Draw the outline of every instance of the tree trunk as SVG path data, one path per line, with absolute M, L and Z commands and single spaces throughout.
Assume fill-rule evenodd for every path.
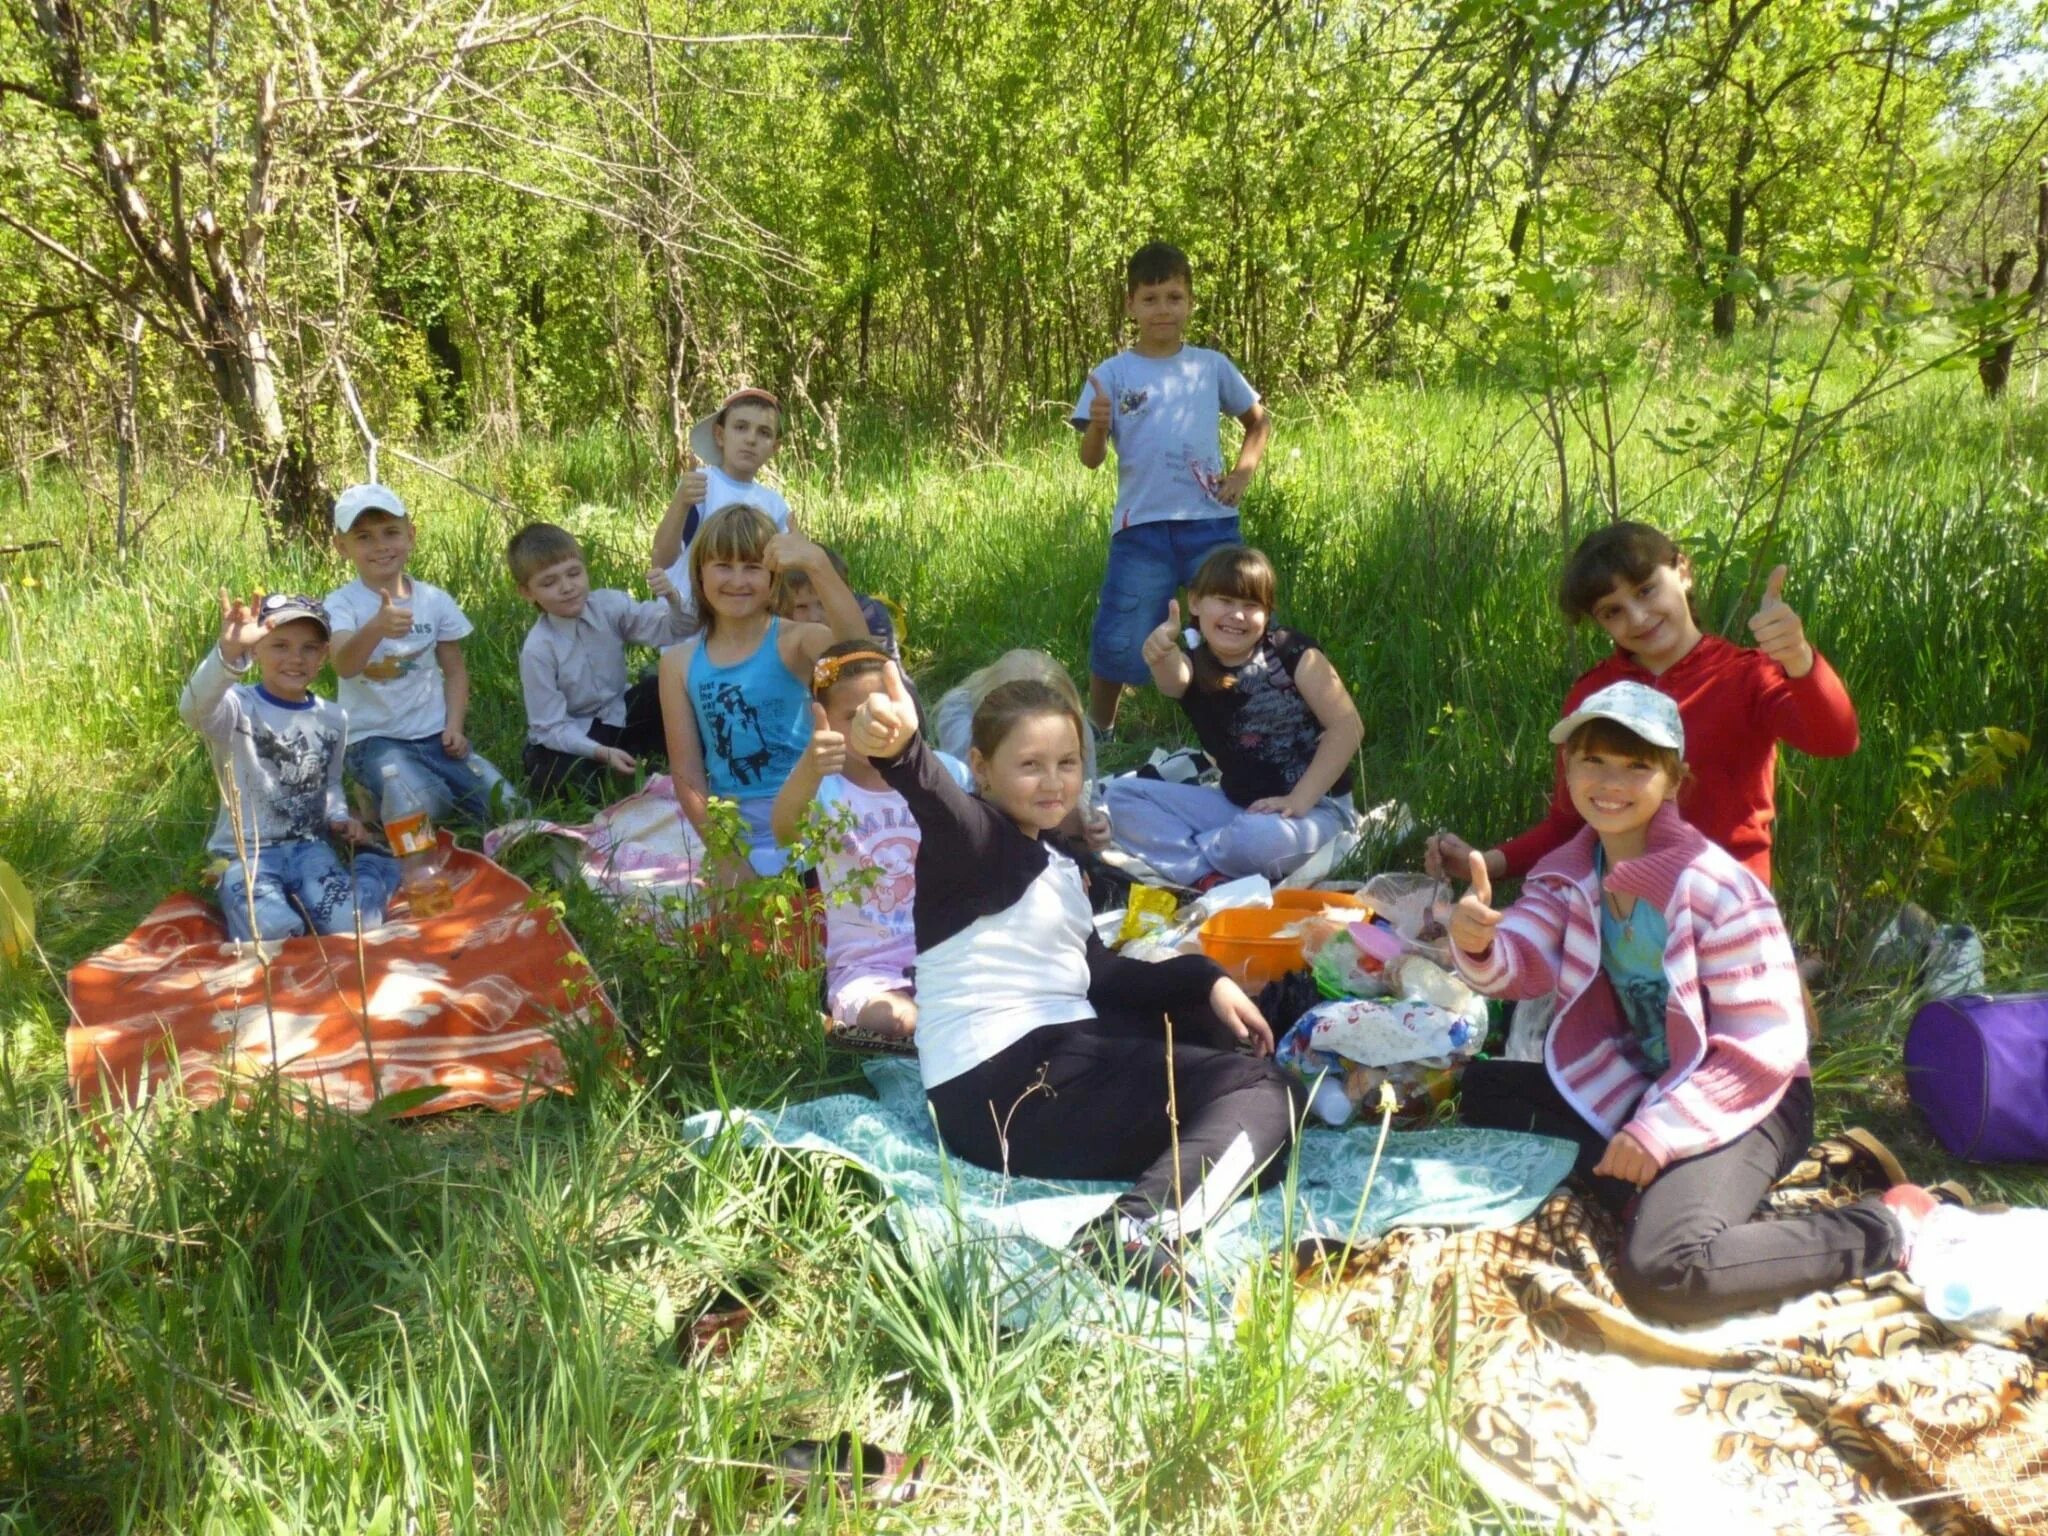
M 331 501 L 309 436 L 288 427 L 282 406 L 274 357 L 261 326 L 236 303 L 201 317 L 208 339 L 205 357 L 234 436 L 237 455 L 249 474 L 256 497 L 281 526 L 297 531 L 317 533 L 331 513 Z
M 878 279 L 877 270 L 881 251 L 879 221 L 871 216 L 868 238 L 866 263 L 859 303 L 858 322 L 858 383 L 864 394 L 871 382 L 871 347 L 874 300 Z
M 1507 241 L 1508 263 L 1510 269 L 1518 269 L 1531 220 L 1532 201 L 1526 196 L 1517 206 Z M 1509 290 L 1496 295 L 1496 310 L 1505 313 L 1510 309 L 1513 301 L 1513 291 Z
M 1741 266 L 1745 251 L 1749 205 L 1745 178 L 1755 155 L 1755 138 L 1746 128 L 1738 150 L 1733 180 L 1729 188 L 1720 281 L 1713 298 L 1712 331 L 1717 340 L 1730 341 L 1735 334 L 1738 296 L 1734 285 L 1735 275 Z
M 316 527 L 330 510 L 310 433 L 288 430 L 281 402 L 279 370 L 261 319 L 267 310 L 265 229 L 274 209 L 270 184 L 279 114 L 277 71 L 265 71 L 247 108 L 251 163 L 245 210 L 233 240 L 212 206 L 188 213 L 183 164 L 171 157 L 153 170 L 130 141 L 109 132 L 101 109 L 105 95 L 93 65 L 93 48 L 102 46 L 68 0 L 42 0 L 32 8 L 50 84 L 45 103 L 71 120 L 90 156 L 103 211 L 137 259 L 137 276 L 131 285 L 116 285 L 90 267 L 86 272 L 137 313 L 142 313 L 205 366 L 240 459 L 265 510 L 285 527 Z M 167 213 L 152 199 L 160 184 Z
M 2048 292 L 2048 159 L 2042 159 L 2037 169 L 2035 224 L 2033 244 L 2034 269 L 2026 291 L 2028 297 L 2012 320 L 2016 321 L 2040 305 L 2044 292 Z M 1991 351 L 1980 358 L 1978 365 L 1981 383 L 1987 398 L 2001 397 L 2009 382 L 2018 336 L 2010 325 L 2001 333 Z M 2003 297 L 2008 290 L 2021 253 L 2015 251 L 2005 252 L 1990 286 L 1993 297 Z

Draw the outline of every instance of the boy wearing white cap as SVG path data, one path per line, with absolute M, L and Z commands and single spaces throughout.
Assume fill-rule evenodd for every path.
M 360 846 L 370 835 L 350 814 L 342 791 L 342 760 L 348 725 L 342 707 L 309 691 L 328 655 L 330 624 L 322 605 L 308 597 L 279 594 L 236 600 L 221 590 L 219 639 L 201 661 L 179 697 L 180 717 L 208 741 L 223 799 L 207 849 L 229 860 L 218 892 L 229 934 L 236 941 L 284 939 L 305 933 L 344 933 L 382 923 L 386 904 L 398 886 L 398 865 L 390 857 L 364 848 L 345 861 L 329 838 Z M 238 682 L 254 667 L 258 682 Z
M 1564 750 L 1565 784 L 1585 826 L 1532 869 L 1515 904 L 1496 912 L 1484 856 L 1470 853 L 1471 887 L 1449 915 L 1456 964 L 1472 986 L 1494 997 L 1557 997 L 1542 1062 L 1480 1061 L 1465 1070 L 1461 1110 L 1467 1124 L 1548 1134 L 1579 1143 L 1578 1172 L 1623 1224 L 1617 1285 L 1636 1310 L 1663 1320 L 1696 1322 L 1903 1266 L 1932 1195 L 1901 1181 L 1880 1198 L 1774 1221 L 1753 1220 L 1770 1187 L 1806 1154 L 1814 1124 L 1805 1009 L 1792 950 L 1768 886 L 1680 817 L 1674 798 L 1685 775 L 1683 729 L 1675 700 L 1646 684 L 1620 681 L 1592 694 L 1549 733 Z
M 332 657 L 351 732 L 346 765 L 350 778 L 380 795 L 383 769 L 391 763 L 437 821 L 456 816 L 482 827 L 517 804 L 517 796 L 494 764 L 473 749 L 465 732 L 470 683 L 460 643 L 474 628 L 454 599 L 444 590 L 406 574 L 415 539 L 415 525 L 402 499 L 389 486 L 369 482 L 351 486 L 337 497 L 333 513 L 337 549 L 356 569 L 357 579 L 329 594 L 324 602 L 334 626 Z
M 778 448 L 782 416 L 778 398 L 766 390 L 748 387 L 731 392 L 714 411 L 694 422 L 690 436 L 691 451 L 701 464 L 683 475 L 652 540 L 651 565 L 666 571 L 690 612 L 696 604 L 688 572 L 687 551 L 702 521 L 728 505 L 747 504 L 765 512 L 781 533 L 792 530 L 792 510 L 781 494 L 755 478 Z

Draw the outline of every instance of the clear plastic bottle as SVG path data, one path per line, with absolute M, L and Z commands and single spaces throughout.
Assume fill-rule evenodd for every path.
M 435 917 L 448 911 L 453 905 L 452 889 L 445 871 L 446 861 L 425 803 L 404 782 L 396 764 L 386 764 L 382 771 L 381 817 L 385 836 L 400 865 L 400 885 L 415 918 Z
M 1941 1205 L 1927 1215 L 1914 1240 L 1907 1276 L 1923 1289 L 1928 1310 L 1940 1320 L 1997 1331 L 2019 1330 L 2029 1316 L 2048 1307 L 2048 1211 L 2026 1208 L 1990 1213 Z

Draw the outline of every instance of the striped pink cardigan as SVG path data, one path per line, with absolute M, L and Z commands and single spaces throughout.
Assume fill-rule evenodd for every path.
M 1694 829 L 1667 802 L 1650 825 L 1646 852 L 1610 868 L 1607 888 L 1655 904 L 1669 925 L 1663 963 L 1670 989 L 1666 1028 L 1670 1064 L 1660 1077 L 1642 1054 L 1601 968 L 1600 885 L 1594 870 L 1595 832 L 1589 827 L 1534 866 L 1484 956 L 1456 955 L 1459 967 L 1473 987 L 1495 997 L 1530 998 L 1554 991 L 1560 1002 L 1543 1048 L 1550 1078 L 1575 1109 L 1606 1136 L 1626 1129 L 1661 1166 L 1723 1146 L 1767 1117 L 1793 1078 L 1809 1074 L 1804 1006 L 1795 960 L 1773 896 L 1757 877 Z

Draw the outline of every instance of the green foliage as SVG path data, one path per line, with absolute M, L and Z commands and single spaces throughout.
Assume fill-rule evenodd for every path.
M 2000 787 L 2032 745 L 2027 735 L 1997 727 L 1987 727 L 1950 739 L 1930 735 L 1907 750 L 1905 757 L 1906 788 L 1884 829 L 1902 848 L 1896 864 L 1872 886 L 1872 895 L 1901 897 L 1909 894 L 1929 876 L 1951 881 L 1963 868 L 1963 859 L 1950 846 L 1957 806 L 1966 796 Z
M 574 932 L 620 1015 L 635 1074 L 613 1041 L 572 1040 L 577 1097 L 506 1116 L 342 1120 L 259 1097 L 246 1107 L 81 1122 L 64 1085 L 62 970 L 129 927 L 197 863 L 214 789 L 172 701 L 212 630 L 216 586 L 327 589 L 347 573 L 326 551 L 265 544 L 231 483 L 200 481 L 165 511 L 143 560 L 94 560 L 79 535 L 99 511 L 73 477 L 49 471 L 32 485 L 41 527 L 65 543 L 12 560 L 0 613 L 0 851 L 29 881 L 50 968 L 0 978 L 0 1395 L 0 1519 L 27 1529 L 749 1529 L 778 1518 L 753 1470 L 772 1441 L 846 1429 L 936 1458 L 933 1502 L 899 1514 L 807 1504 L 812 1528 L 1505 1530 L 1445 1448 L 1440 1396 L 1320 1331 L 1309 1302 L 1266 1278 L 1248 1292 L 1240 1347 L 1192 1371 L 1163 1370 L 1131 1345 L 1005 1335 L 975 1274 L 890 1245 L 872 1191 L 845 1169 L 678 1137 L 679 1113 L 859 1088 L 854 1063 L 823 1048 L 817 971 L 784 958 L 812 919 L 792 879 L 760 883 L 702 929 L 626 919 L 525 844 L 510 857 Z M 1800 475 L 1776 538 L 1793 602 L 1858 699 L 1866 744 L 1847 760 L 1784 758 L 1775 880 L 1802 945 L 1839 966 L 1908 894 L 1985 933 L 1997 987 L 2048 975 L 2048 782 L 2038 752 L 1982 726 L 2038 720 L 2048 620 L 2043 424 L 2024 405 L 1980 403 L 1969 380 L 1929 373 L 1904 384 Z M 1597 402 L 1596 367 L 1518 388 L 1380 389 L 1276 401 L 1277 442 L 1245 515 L 1281 571 L 1280 617 L 1315 634 L 1350 683 L 1368 726 L 1363 792 L 1408 801 L 1422 824 L 1497 837 L 1536 816 L 1552 772 L 1545 732 L 1569 678 L 1593 656 L 1553 615 L 1555 462 L 1527 403 L 1566 385 Z M 928 696 L 1013 643 L 1040 643 L 1078 670 L 1103 554 L 1106 483 L 1079 470 L 1066 436 L 1019 437 L 1002 460 L 959 469 L 946 446 L 881 413 L 846 418 L 838 466 L 817 448 L 785 460 L 804 516 L 910 616 L 910 662 Z M 1612 455 L 1623 505 L 1692 542 L 1708 611 L 1740 610 L 1748 537 L 1730 538 L 1724 491 L 1656 444 L 1674 423 L 1728 407 L 1756 358 L 1699 359 L 1680 349 L 1605 365 L 1638 422 Z M 420 518 L 415 572 L 452 590 L 471 615 L 472 737 L 500 765 L 516 762 L 523 733 L 515 655 L 531 618 L 502 569 L 511 512 L 398 461 L 390 471 Z M 594 429 L 450 453 L 443 466 L 482 488 L 526 487 L 586 538 L 600 583 L 634 586 L 664 487 L 644 440 Z M 1894 1054 L 1905 998 L 1841 980 L 1821 987 L 1823 1114 L 1872 1121 L 1930 1175 L 1944 1168 L 1900 1106 Z M 774 1300 L 728 1362 L 681 1366 L 674 1338 L 719 1286 L 764 1285 Z M 1886 828 L 1916 795 L 1955 869 L 1942 873 Z M 1127 705 L 1136 751 L 1180 729 L 1155 697 Z M 2039 1182 L 1997 1174 L 1986 1192 L 2038 1201 Z M 1576 426 L 1566 444 L 1577 479 L 1599 447 Z M 1898 749 L 1932 736 L 1948 765 Z M 1781 350 L 1811 362 L 1810 337 L 1789 332 Z
M 55 451 L 111 510 L 125 489 L 108 448 L 133 419 L 144 458 L 187 463 L 288 441 L 336 482 L 356 472 L 364 448 L 341 402 L 344 366 L 375 429 L 394 440 L 481 430 L 498 442 L 618 423 L 665 474 L 693 411 L 743 377 L 783 389 L 816 450 L 841 463 L 841 422 L 909 412 L 960 445 L 987 445 L 1059 407 L 1122 334 L 1121 261 L 1145 237 L 1176 238 L 1196 261 L 1195 339 L 1224 345 L 1264 388 L 1487 369 L 1550 403 L 1552 440 L 1591 433 L 1601 475 L 1559 487 L 1558 505 L 1614 503 L 1613 458 L 1633 407 L 1630 376 L 1674 345 L 1839 307 L 1848 344 L 1893 350 L 1935 325 L 1984 349 L 2020 331 L 2027 263 L 2002 300 L 1988 294 L 2003 255 L 2030 256 L 2041 78 L 2008 62 L 2038 39 L 2031 12 L 1971 3 L 1770 0 L 1734 7 L 1581 0 L 1418 9 L 1389 0 L 1277 9 L 1254 0 L 1143 0 L 1113 9 L 1051 0 L 966 12 L 941 0 L 849 8 L 739 0 L 498 7 L 478 26 L 449 8 L 32 6 L 0 6 L 1 160 L 0 396 L 13 405 L 6 446 L 18 471 Z

